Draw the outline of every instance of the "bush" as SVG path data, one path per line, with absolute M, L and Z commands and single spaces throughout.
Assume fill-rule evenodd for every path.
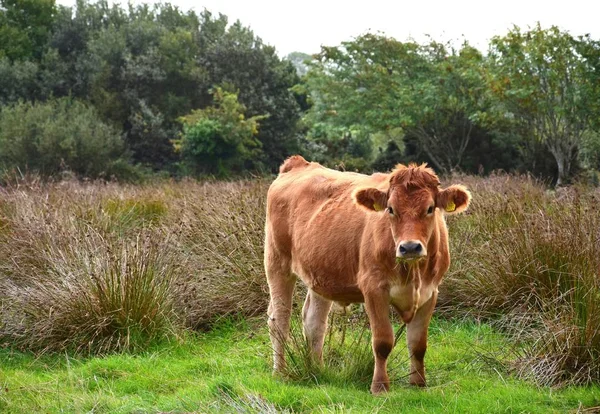
M 62 98 L 42 103 L 19 103 L 2 109 L 0 113 L 0 169 L 7 171 L 14 169 L 37 172 L 45 177 L 53 176 L 64 171 L 73 171 L 77 176 L 95 178 L 102 177 L 109 178 L 115 174 L 119 178 L 128 178 L 134 174 L 132 167 L 124 168 L 125 146 L 120 136 L 113 128 L 99 120 L 94 108 L 79 101 L 68 98 Z
M 187 169 L 196 174 L 216 174 L 220 176 L 225 176 L 233 172 L 241 173 L 246 162 L 256 161 L 262 156 L 261 143 L 257 138 L 259 123 L 266 116 L 256 116 L 246 119 L 245 114 L 246 110 L 245 106 L 239 103 L 237 94 L 225 92 L 220 88 L 216 88 L 214 95 L 214 106 L 196 110 L 181 119 L 183 126 L 182 140 L 176 144 L 180 147 L 183 162 Z

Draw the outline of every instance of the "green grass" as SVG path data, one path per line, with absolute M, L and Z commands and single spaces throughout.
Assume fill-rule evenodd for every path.
M 465 322 L 452 322 L 436 319 L 430 330 L 430 346 L 426 359 L 430 386 L 425 389 L 413 389 L 406 384 L 407 362 L 404 336 L 392 355 L 392 391 L 382 398 L 369 395 L 367 381 L 332 371 L 324 372 L 308 380 L 290 380 L 271 376 L 270 368 L 270 345 L 263 321 L 239 322 L 224 321 L 209 333 L 191 335 L 182 343 L 165 343 L 138 354 L 121 354 L 90 358 L 73 358 L 64 354 L 37 357 L 5 348 L 0 351 L 0 413 L 70 412 L 102 412 L 119 413 L 142 412 L 370 412 L 393 413 L 404 412 L 563 412 L 600 405 L 600 386 L 555 389 L 537 386 L 511 377 L 497 360 L 507 357 L 508 343 L 488 326 Z

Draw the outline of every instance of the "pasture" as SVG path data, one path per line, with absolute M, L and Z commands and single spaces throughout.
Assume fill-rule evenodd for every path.
M 557 412 L 589 410 L 600 405 L 600 216 L 596 213 L 600 190 L 577 186 L 552 191 L 528 177 L 497 175 L 486 178 L 459 176 L 451 180 L 466 184 L 473 193 L 473 204 L 466 214 L 448 219 L 453 264 L 441 288 L 427 358 L 430 386 L 424 390 L 407 387 L 407 356 L 403 335 L 392 354 L 392 393 L 374 398 L 368 392 L 372 364 L 368 330 L 360 306 L 347 315 L 333 315 L 334 323 L 326 341 L 325 368 L 314 367 L 306 360 L 299 325 L 295 329 L 288 354 L 293 362 L 284 378 L 273 378 L 270 373 L 271 356 L 265 314 L 268 297 L 262 259 L 266 180 L 228 182 L 165 181 L 137 186 L 69 181 L 52 184 L 14 182 L 0 193 L 0 412 L 399 412 L 451 411 L 456 412 Z M 297 288 L 298 308 L 305 292 Z

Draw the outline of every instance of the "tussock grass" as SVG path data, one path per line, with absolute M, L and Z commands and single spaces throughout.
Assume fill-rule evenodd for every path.
M 266 183 L 260 181 L 232 183 L 199 183 L 191 181 L 176 183 L 162 183 L 140 187 L 69 181 L 52 184 L 20 181 L 0 192 L 0 341 L 25 349 L 48 351 L 104 352 L 139 349 L 154 340 L 177 337 L 186 326 L 194 328 L 209 326 L 217 318 L 232 314 L 253 315 L 265 311 L 268 297 L 262 263 L 262 245 Z
M 181 310 L 185 315 L 187 325 L 195 328 L 208 326 L 218 318 L 234 314 L 248 316 L 266 312 L 269 297 L 264 270 L 263 254 L 266 193 L 269 182 L 257 180 L 245 182 L 196 184 L 189 182 L 172 188 L 178 193 L 174 197 L 181 197 L 174 207 L 173 216 L 177 218 L 177 246 L 186 260 L 188 274 L 180 294 L 185 308 Z
M 268 295 L 263 266 L 264 209 L 268 180 L 225 182 L 166 181 L 137 186 L 69 181 L 44 184 L 34 178 L 9 181 L 0 191 L 0 342 L 30 350 L 97 352 L 138 349 L 155 340 L 178 337 L 187 328 L 210 328 L 215 321 L 228 315 L 257 316 L 267 311 Z M 475 196 L 468 214 L 449 218 L 453 264 L 441 289 L 439 310 L 448 315 L 490 320 L 510 335 L 515 346 L 515 373 L 547 385 L 600 382 L 600 216 L 596 213 L 600 190 L 575 186 L 553 192 L 531 178 L 497 175 L 486 178 L 456 177 L 451 181 L 467 183 Z M 307 359 L 299 322 L 292 343 L 292 378 L 326 377 L 332 373 L 370 380 L 372 359 L 369 340 L 353 336 L 343 338 L 344 317 L 336 315 L 326 342 L 324 371 L 315 370 Z
M 0 289 L 1 317 L 0 336 L 21 348 L 58 351 L 68 349 L 83 352 L 104 352 L 139 348 L 149 341 L 172 335 L 180 324 L 173 310 L 173 289 L 179 266 L 164 246 L 169 245 L 169 235 L 140 228 L 138 233 L 129 238 L 118 237 L 109 231 L 109 226 L 93 226 L 91 221 L 82 219 L 80 213 L 83 208 L 90 216 L 102 216 L 102 210 L 97 208 L 95 189 L 86 189 L 69 183 L 66 188 L 28 192 L 17 191 L 9 194 L 4 201 L 8 207 L 3 209 L 4 231 L 0 233 Z M 115 223 L 114 229 L 121 227 Z
M 600 216 L 596 211 L 597 201 L 600 197 L 598 190 L 575 187 L 549 191 L 531 179 L 502 176 L 496 176 L 486 180 L 471 181 L 471 188 L 475 195 L 474 203 L 468 216 L 464 221 L 451 221 L 454 266 L 443 287 L 441 301 L 447 311 L 493 320 L 514 338 L 519 356 L 515 369 L 518 374 L 545 384 L 557 385 L 571 383 L 584 384 L 600 380 Z

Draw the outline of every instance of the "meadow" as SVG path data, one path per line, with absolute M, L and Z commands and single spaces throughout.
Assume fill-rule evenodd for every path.
M 539 412 L 592 411 L 600 405 L 600 217 L 595 209 L 600 198 L 599 189 L 575 185 L 553 191 L 530 177 L 499 174 L 488 177 L 454 176 L 450 181 L 465 183 L 475 196 L 468 213 L 448 219 L 453 263 L 441 288 L 426 362 L 431 380 L 427 390 L 415 390 L 407 386 L 407 354 L 403 336 L 393 353 L 391 394 L 373 398 L 368 392 L 372 364 L 367 323 L 361 306 L 354 306 L 348 315 L 334 314 L 326 345 L 326 367 L 314 367 L 306 357 L 298 316 L 289 349 L 290 367 L 286 376 L 273 378 L 270 373 L 270 353 L 265 314 L 268 296 L 262 261 L 265 196 L 269 181 L 264 179 L 231 182 L 163 181 L 136 186 L 111 183 L 68 181 L 46 184 L 33 179 L 12 181 L 0 193 L 0 412 L 411 412 Z M 297 302 L 300 308 L 304 289 L 298 285 Z

